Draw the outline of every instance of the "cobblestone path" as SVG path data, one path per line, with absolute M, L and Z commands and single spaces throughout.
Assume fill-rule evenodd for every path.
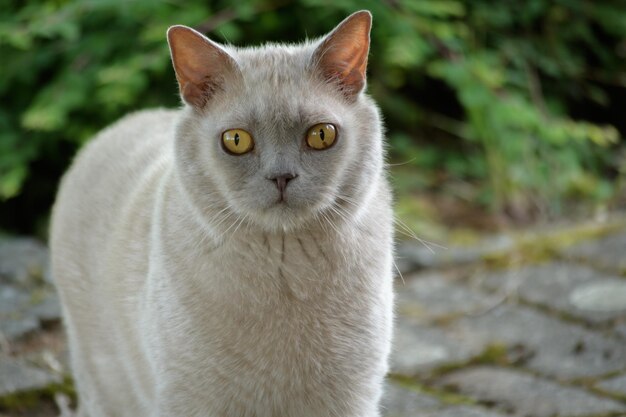
M 599 225 L 591 224 L 532 234 L 487 239 L 465 248 L 436 249 L 433 254 L 416 241 L 399 244 L 397 263 L 404 276 L 397 279 L 397 322 L 393 356 L 383 404 L 385 417 L 579 417 L 609 417 L 626 416 L 626 218 L 617 218 Z M 47 249 L 33 239 L 6 239 L 0 242 L 0 417 L 40 416 L 49 417 L 57 415 L 53 397 L 60 392 L 72 396 L 72 388 L 67 373 L 67 352 L 59 321 L 60 309 L 47 272 Z

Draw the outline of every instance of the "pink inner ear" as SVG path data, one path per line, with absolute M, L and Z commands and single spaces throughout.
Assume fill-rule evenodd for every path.
M 367 12 L 359 12 L 350 16 L 343 22 L 324 40 L 315 53 L 319 58 L 320 68 L 327 79 L 339 82 L 342 89 L 351 95 L 358 94 L 365 84 L 367 61 L 369 46 L 369 33 L 371 25 L 371 15 Z
M 224 50 L 199 33 L 189 28 L 181 26 L 175 26 L 168 31 L 168 38 L 173 62 L 180 88 L 181 95 L 186 102 L 197 107 L 203 107 L 226 77 L 227 73 L 232 73 L 236 71 L 234 61 Z
M 206 105 L 208 100 L 210 97 L 213 90 L 207 83 L 205 88 L 200 87 L 197 85 L 190 83 L 182 84 L 181 82 L 180 90 L 183 97 L 188 103 L 200 108 Z
M 366 71 L 368 48 L 367 46 L 363 47 L 363 46 L 355 48 L 353 45 L 345 45 L 348 46 L 352 46 L 352 52 L 343 54 L 339 57 L 346 59 L 343 63 L 344 68 L 343 76 L 347 76 L 356 72 L 364 79 L 366 75 Z

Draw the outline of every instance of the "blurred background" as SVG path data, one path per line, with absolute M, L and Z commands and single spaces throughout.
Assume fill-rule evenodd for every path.
M 621 138 L 626 134 L 626 5 L 625 1 L 538 0 L 497 2 L 484 0 L 389 0 L 385 1 L 341 0 L 144 1 L 122 0 L 50 0 L 32 1 L 4 0 L 0 8 L 0 231 L 46 237 L 49 212 L 59 179 L 78 149 L 96 132 L 132 110 L 159 106 L 174 107 L 180 104 L 165 37 L 166 28 L 174 23 L 192 26 L 217 41 L 241 45 L 256 45 L 266 41 L 292 42 L 323 35 L 354 10 L 367 8 L 374 14 L 368 88 L 381 107 L 387 126 L 392 180 L 397 192 L 397 213 L 406 225 L 420 235 L 435 240 L 455 239 L 449 230 L 490 231 L 565 218 L 581 218 L 623 207 L 626 149 Z

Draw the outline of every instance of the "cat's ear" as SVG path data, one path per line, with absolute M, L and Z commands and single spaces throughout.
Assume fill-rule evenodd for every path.
M 365 85 L 367 63 L 370 41 L 370 33 L 372 16 L 369 11 L 364 10 L 352 14 L 343 21 L 328 35 L 324 39 L 314 52 L 314 61 L 323 75 L 328 81 L 335 82 L 344 94 L 349 98 L 353 98 L 360 93 Z
M 174 68 L 179 85 L 181 95 L 184 101 L 193 106 L 200 108 L 204 106 L 228 78 L 239 74 L 239 70 L 236 62 L 223 48 L 200 33 L 188 27 L 179 25 L 170 27 L 167 32 L 167 36 Z

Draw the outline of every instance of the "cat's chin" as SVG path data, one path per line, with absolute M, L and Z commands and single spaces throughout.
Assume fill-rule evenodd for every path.
M 315 219 L 315 215 L 308 207 L 299 207 L 283 202 L 277 202 L 268 207 L 261 209 L 255 211 L 254 216 L 248 216 L 251 222 L 264 231 L 273 233 L 282 232 L 291 232 L 303 228 Z

